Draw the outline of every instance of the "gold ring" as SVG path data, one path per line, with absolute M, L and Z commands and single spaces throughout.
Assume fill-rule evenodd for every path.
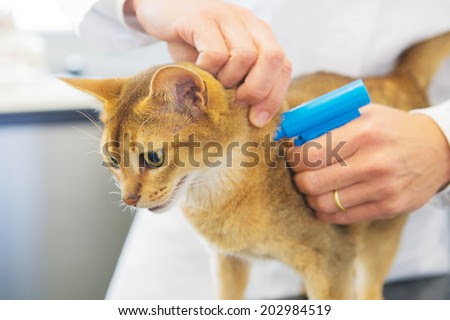
M 339 210 L 343 211 L 347 210 L 346 209 L 342 204 L 339 198 L 338 191 L 339 190 L 335 190 L 333 193 L 333 195 L 334 201 L 336 205 L 339 209 Z

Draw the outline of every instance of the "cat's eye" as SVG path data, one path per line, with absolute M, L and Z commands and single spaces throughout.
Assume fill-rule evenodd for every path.
M 156 168 L 161 167 L 164 163 L 164 153 L 162 149 L 157 150 L 151 151 L 146 154 L 141 154 L 140 157 L 140 167 L 149 168 Z
M 110 162 L 111 166 L 115 168 L 119 168 L 119 163 L 118 159 L 114 158 L 116 157 L 110 156 Z

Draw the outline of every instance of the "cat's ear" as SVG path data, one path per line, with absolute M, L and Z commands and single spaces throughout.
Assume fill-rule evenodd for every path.
M 181 66 L 167 66 L 159 69 L 153 76 L 150 86 L 150 98 L 159 100 L 162 103 L 170 106 L 171 111 L 190 114 L 192 117 L 196 118 L 203 111 L 208 102 L 208 93 L 205 81 L 195 72 Z
M 122 89 L 124 83 L 124 79 L 119 78 L 105 79 L 92 79 L 70 78 L 61 78 L 59 79 L 74 87 L 80 90 L 90 94 L 96 97 L 104 102 L 108 102 L 118 98 Z

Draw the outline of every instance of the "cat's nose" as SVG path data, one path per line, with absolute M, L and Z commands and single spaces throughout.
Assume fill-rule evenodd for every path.
M 129 195 L 125 197 L 124 197 L 123 201 L 128 205 L 131 206 L 135 206 L 138 201 L 140 197 L 141 196 L 133 195 Z

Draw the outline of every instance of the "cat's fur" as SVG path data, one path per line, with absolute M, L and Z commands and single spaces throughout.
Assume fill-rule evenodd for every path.
M 263 162 L 252 168 L 243 168 L 236 161 L 232 167 L 222 165 L 216 168 L 187 166 L 183 168 L 175 165 L 171 156 L 164 167 L 154 169 L 138 168 L 139 149 L 131 147 L 130 166 L 112 170 L 121 185 L 123 197 L 138 196 L 137 206 L 160 211 L 167 201 L 173 201 L 174 193 L 186 192 L 186 199 L 183 208 L 186 217 L 199 233 L 216 249 L 220 276 L 220 298 L 243 299 L 251 258 L 273 258 L 282 261 L 298 272 L 304 279 L 308 296 L 313 299 L 344 299 L 348 298 L 377 299 L 382 298 L 382 287 L 396 252 L 403 226 L 407 218 L 406 214 L 390 219 L 343 226 L 318 221 L 292 182 L 291 173 L 284 165 L 284 157 L 276 158 L 277 168 L 269 168 Z M 96 96 L 105 103 L 101 117 L 105 127 L 102 141 L 120 141 L 117 152 L 124 153 L 123 133 L 129 133 L 132 140 L 146 144 L 150 141 L 154 143 L 154 149 L 162 148 L 162 141 L 172 141 L 174 134 L 179 133 L 181 141 L 186 140 L 191 133 L 203 144 L 209 140 L 217 141 L 224 146 L 233 141 L 262 141 L 265 133 L 273 133 L 279 121 L 278 116 L 262 129 L 251 126 L 248 121 L 247 108 L 235 106 L 235 89 L 225 90 L 213 76 L 190 63 L 179 63 L 171 65 L 155 67 L 129 78 L 96 80 L 80 79 L 64 79 L 67 83 Z M 396 67 L 389 75 L 363 79 L 374 102 L 406 110 L 428 106 L 426 90 L 438 65 L 450 52 L 450 32 L 440 36 L 412 47 L 402 55 Z M 317 73 L 293 79 L 286 101 L 280 112 L 348 83 L 352 78 L 329 73 Z M 198 148 L 194 153 L 198 160 L 203 156 Z M 232 160 L 238 160 L 242 155 L 235 151 Z M 356 275 L 359 280 L 354 289 L 352 279 Z M 186 151 L 180 151 L 182 159 L 188 156 Z M 255 151 L 263 156 L 261 147 Z

